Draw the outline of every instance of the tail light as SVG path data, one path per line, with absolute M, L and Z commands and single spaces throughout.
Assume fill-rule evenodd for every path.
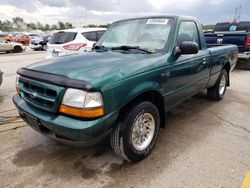
M 250 48 L 250 35 L 247 35 L 246 40 L 245 46 L 246 48 Z
M 87 46 L 87 44 L 85 43 L 74 43 L 76 44 L 71 44 L 63 46 L 64 49 L 72 51 L 77 51 L 81 48 Z

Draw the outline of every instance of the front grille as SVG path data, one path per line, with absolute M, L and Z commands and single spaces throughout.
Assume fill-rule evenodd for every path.
M 64 93 L 64 88 L 44 83 L 22 77 L 20 77 L 19 80 L 18 86 L 20 89 L 20 93 L 21 97 L 25 99 L 28 103 L 38 108 L 48 111 L 52 112 L 56 112 L 58 110 L 59 102 L 61 101 L 62 97 L 62 93 Z

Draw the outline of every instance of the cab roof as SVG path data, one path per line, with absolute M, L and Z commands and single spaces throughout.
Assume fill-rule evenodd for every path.
M 183 20 L 193 20 L 197 21 L 197 18 L 191 16 L 177 15 L 179 16 L 175 15 L 155 15 L 151 16 L 137 17 L 133 18 L 123 19 L 113 22 L 114 23 L 119 22 L 133 20 L 142 19 L 146 19 L 161 18 L 172 18 L 176 20 L 178 19 Z

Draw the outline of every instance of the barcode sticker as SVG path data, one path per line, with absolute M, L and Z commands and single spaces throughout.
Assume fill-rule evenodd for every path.
M 154 24 L 167 25 L 169 20 L 167 19 L 148 19 L 147 24 Z

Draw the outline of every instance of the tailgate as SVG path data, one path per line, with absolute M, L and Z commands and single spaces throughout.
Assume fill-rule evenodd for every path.
M 239 52 L 244 52 L 245 50 L 245 43 L 247 35 L 247 33 L 237 32 L 231 32 L 225 33 L 226 32 L 222 33 L 211 33 L 205 34 L 206 42 L 209 44 L 233 44 L 238 46 Z

